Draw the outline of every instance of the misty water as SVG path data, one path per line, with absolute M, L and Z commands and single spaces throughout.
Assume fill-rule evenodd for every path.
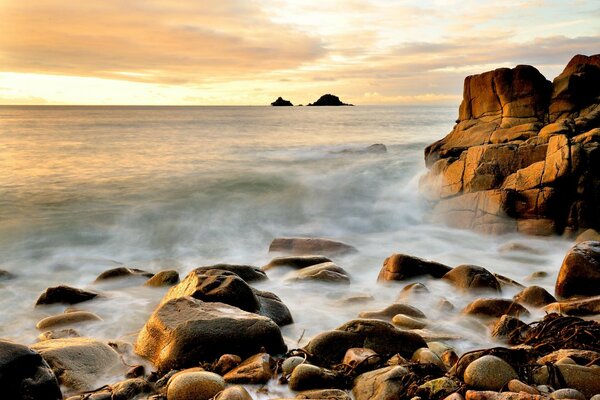
M 64 306 L 33 307 L 36 299 L 47 287 L 62 284 L 100 291 L 105 297 L 76 306 L 99 314 L 103 320 L 75 327 L 81 334 L 103 339 L 119 339 L 132 342 L 166 289 L 146 288 L 139 279 L 93 284 L 95 277 L 104 270 L 123 265 L 155 272 L 166 268 L 178 270 L 182 277 L 195 267 L 223 262 L 263 266 L 273 257 L 267 251 L 272 238 L 284 236 L 325 237 L 353 244 L 360 252 L 333 260 L 350 273 L 352 282 L 349 286 L 285 281 L 286 269 L 269 270 L 270 280 L 254 286 L 276 293 L 289 306 L 296 323 L 282 329 L 290 349 L 304 344 L 314 334 L 337 327 L 364 310 L 377 310 L 395 301 L 405 282 L 385 285 L 375 283 L 384 258 L 398 251 L 451 265 L 477 264 L 521 282 L 534 271 L 546 271 L 550 276 L 534 282 L 551 290 L 569 242 L 562 239 L 525 237 L 520 235 L 484 236 L 473 232 L 450 229 L 427 222 L 428 205 L 418 194 L 418 177 L 424 173 L 423 147 L 449 133 L 457 114 L 456 107 L 361 106 L 335 108 L 201 107 L 0 107 L 0 268 L 16 274 L 16 279 L 0 282 L 0 337 L 28 344 L 37 340 L 36 321 L 64 310 Z M 453 313 L 437 311 L 435 305 L 444 296 L 460 310 L 475 297 L 457 292 L 443 281 L 419 278 L 431 291 L 430 295 L 408 300 L 427 314 L 433 331 L 461 337 L 451 343 L 461 351 L 493 343 L 482 326 Z M 374 143 L 384 143 L 389 151 L 384 154 L 340 152 L 344 150 L 361 150 Z M 515 243 L 527 246 L 530 250 L 510 248 Z M 348 302 L 350 297 L 361 297 L 360 301 Z M 510 288 L 502 296 L 513 296 Z

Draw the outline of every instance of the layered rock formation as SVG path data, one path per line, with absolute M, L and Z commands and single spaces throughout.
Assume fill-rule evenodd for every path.
M 600 54 L 592 56 L 576 55 L 561 73 L 551 84 L 535 67 L 520 65 L 512 69 L 503 68 L 466 78 L 457 123 L 446 137 L 425 148 L 425 162 L 430 171 L 421 179 L 420 186 L 423 196 L 434 204 L 433 219 L 454 227 L 472 229 L 489 233 L 502 233 L 516 231 L 532 234 L 570 234 L 590 228 L 598 230 L 600 225 L 600 105 Z

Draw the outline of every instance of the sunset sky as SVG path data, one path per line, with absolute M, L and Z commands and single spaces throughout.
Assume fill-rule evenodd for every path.
M 573 55 L 600 53 L 600 1 L 514 0 L 492 1 L 470 0 L 287 0 L 30 0 L 0 0 L 0 104 L 140 104 L 209 105 L 268 104 L 280 95 L 296 104 L 314 101 L 323 93 L 333 93 L 354 104 L 455 104 L 460 100 L 464 76 L 503 66 L 533 64 L 549 79 L 553 79 Z

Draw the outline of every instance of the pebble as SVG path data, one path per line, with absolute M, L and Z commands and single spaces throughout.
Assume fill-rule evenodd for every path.
M 282 370 L 284 374 L 286 376 L 292 373 L 295 368 L 299 365 L 303 364 L 306 360 L 302 357 L 297 356 L 293 356 L 288 358 L 282 363 Z
M 242 362 L 241 357 L 231 354 L 223 354 L 218 360 L 214 368 L 215 372 L 216 372 L 222 375 L 228 372 L 239 365 Z
M 252 400 L 252 397 L 244 387 L 237 385 L 228 387 L 222 391 L 217 394 L 214 399 L 217 400 Z
M 507 386 L 510 391 L 513 392 L 520 393 L 518 392 L 523 392 L 536 395 L 541 393 L 540 392 L 540 391 L 533 387 L 524 383 L 517 379 L 512 379 L 514 380 L 509 381 Z
M 469 364 L 464 373 L 464 382 L 474 388 L 486 390 L 493 390 L 500 391 L 507 383 L 513 379 L 518 379 L 518 375 L 509 363 L 498 357 L 490 355 L 486 355 L 477 359 Z
M 173 376 L 168 384 L 167 391 L 167 400 L 209 400 L 225 388 L 225 382 L 222 377 L 214 373 L 203 371 L 196 371 L 192 372 L 184 372 Z
M 93 313 L 85 311 L 75 311 L 61 314 L 48 317 L 43 319 L 36 324 L 36 328 L 41 330 L 45 329 L 88 321 L 102 321 L 102 319 L 97 315 Z

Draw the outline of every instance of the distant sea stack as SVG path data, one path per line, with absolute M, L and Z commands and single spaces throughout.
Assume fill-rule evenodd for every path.
M 560 75 L 550 82 L 533 66 L 519 65 L 512 69 L 502 68 L 466 78 L 457 123 L 449 135 L 425 148 L 425 161 L 429 171 L 420 181 L 421 192 L 433 205 L 433 219 L 458 228 L 472 229 L 489 233 L 504 233 L 514 231 L 539 235 L 562 234 L 573 235 L 588 229 L 600 230 L 600 54 L 591 56 L 576 55 Z
M 321 96 L 316 102 L 308 104 L 308 106 L 352 106 L 352 104 L 347 104 L 342 102 L 339 98 L 340 97 L 330 94 L 326 94 L 322 96 Z
M 278 97 L 275 101 L 271 103 L 271 106 L 293 106 L 293 105 L 290 101 L 286 100 L 281 97 Z

